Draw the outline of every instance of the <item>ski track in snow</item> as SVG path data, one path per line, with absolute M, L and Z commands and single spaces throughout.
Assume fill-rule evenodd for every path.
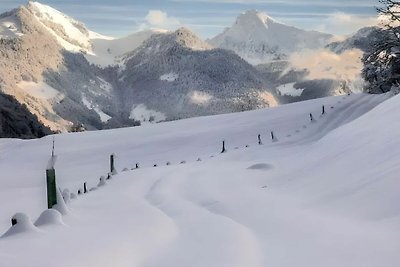
M 116 153 L 119 170 L 125 167 L 132 168 L 136 162 L 140 162 L 140 169 L 120 173 L 107 182 L 106 186 L 82 196 L 69 204 L 72 213 L 62 218 L 67 226 L 53 226 L 36 235 L 21 234 L 0 239 L 0 266 L 141 266 L 145 267 L 166 266 L 231 266 L 265 266 L 288 267 L 294 266 L 357 267 L 397 267 L 399 262 L 400 234 L 398 217 L 388 217 L 384 220 L 370 219 L 380 214 L 381 206 L 375 205 L 374 194 L 366 196 L 374 201 L 358 206 L 358 199 L 353 199 L 382 181 L 376 178 L 362 179 L 364 171 L 356 168 L 349 170 L 339 168 L 352 159 L 357 167 L 357 158 L 347 158 L 340 153 L 340 145 L 327 146 L 326 140 L 348 128 L 386 104 L 387 95 L 370 96 L 361 94 L 344 97 L 332 97 L 288 105 L 273 109 L 185 120 L 135 128 L 56 136 L 58 186 L 76 191 L 85 180 L 92 186 L 98 183 L 98 177 L 107 172 L 109 153 Z M 26 212 L 35 220 L 45 206 L 43 172 L 44 164 L 47 160 L 51 137 L 30 141 L 0 140 L 1 157 L 0 166 L 7 177 L 0 179 L 0 200 L 4 207 L 0 212 L 0 234 L 8 229 L 10 217 L 17 211 Z M 227 154 L 218 154 L 222 138 L 227 141 Z M 268 137 L 272 129 L 279 141 L 272 143 Z M 263 145 L 256 145 L 256 135 L 262 133 Z M 351 175 L 340 183 L 334 183 L 345 174 Z M 351 137 L 339 135 L 338 144 Z M 322 159 L 331 157 L 335 159 L 326 165 Z M 21 159 L 25 161 L 24 168 L 16 168 Z M 308 112 L 313 112 L 315 122 L 310 122 Z M 390 196 L 391 192 L 378 186 L 375 191 L 383 190 Z M 321 105 L 325 105 L 326 115 L 321 115 Z M 397 202 L 384 198 L 382 204 Z M 252 166 L 267 166 L 267 168 L 249 168 Z M 45 256 L 51 250 L 52 258 Z M 188 163 L 179 164 L 183 159 Z

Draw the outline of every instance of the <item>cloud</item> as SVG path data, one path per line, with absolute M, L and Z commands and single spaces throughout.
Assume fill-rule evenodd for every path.
M 149 11 L 145 18 L 145 22 L 142 26 L 141 28 L 159 28 L 173 30 L 178 28 L 182 25 L 179 19 L 175 17 L 171 16 L 169 16 L 166 12 L 159 10 L 149 10 Z
M 326 19 L 322 21 L 321 25 L 315 29 L 324 32 L 328 32 L 340 34 L 350 34 L 355 32 L 359 30 L 360 28 L 368 26 L 374 26 L 378 25 L 378 20 L 377 16 L 363 16 L 350 14 L 342 12 L 336 12 L 329 15 Z
M 341 54 L 337 54 L 327 49 L 322 49 L 316 51 L 312 50 L 291 54 L 290 61 L 295 68 L 300 69 L 308 68 L 309 74 L 308 79 L 330 79 L 352 81 L 357 80 L 360 76 L 363 65 L 361 59 L 363 52 L 357 49 L 349 50 Z

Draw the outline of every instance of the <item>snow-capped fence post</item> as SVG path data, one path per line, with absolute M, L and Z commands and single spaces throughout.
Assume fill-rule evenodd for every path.
M 56 161 L 56 157 L 54 154 L 54 145 L 55 141 L 53 136 L 53 141 L 52 154 L 47 166 L 46 173 L 47 196 L 47 198 L 48 209 L 50 209 L 55 205 L 57 204 L 57 194 L 56 179 L 56 175 L 54 166 Z
M 110 157 L 110 173 L 114 173 L 115 172 L 114 159 L 114 154 L 111 154 Z
M 84 182 L 84 194 L 88 193 L 87 192 L 87 184 L 88 183 Z
M 326 114 L 325 113 L 325 106 L 323 104 L 322 109 L 322 115 Z
M 221 153 L 226 153 L 225 142 L 225 140 L 223 140 L 222 145 L 222 149 Z
M 259 133 L 258 135 L 258 144 L 261 145 L 262 145 L 261 135 Z
M 274 133 L 275 132 L 271 131 L 271 140 L 274 141 L 275 139 Z
M 313 121 L 313 117 L 312 113 L 309 114 L 310 118 L 310 121 Z

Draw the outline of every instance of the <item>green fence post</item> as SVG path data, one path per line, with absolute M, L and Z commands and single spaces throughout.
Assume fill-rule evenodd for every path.
M 55 205 L 57 204 L 56 183 L 56 175 L 55 170 L 54 168 L 50 168 L 46 170 L 47 194 L 47 198 L 48 208 L 50 209 Z
M 57 198 L 56 175 L 54 165 L 55 167 L 56 158 L 57 158 L 54 153 L 55 141 L 54 137 L 53 135 L 52 153 L 46 171 L 46 175 L 47 193 L 47 197 L 48 209 L 50 209 L 55 205 L 57 204 Z

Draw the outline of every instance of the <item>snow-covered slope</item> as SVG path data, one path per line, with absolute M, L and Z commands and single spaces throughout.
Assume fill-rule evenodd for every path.
M 92 52 L 85 55 L 89 62 L 97 65 L 105 67 L 105 66 L 118 64 L 119 59 L 125 54 L 134 50 L 139 47 L 142 43 L 148 39 L 154 34 L 166 33 L 166 30 L 156 29 L 151 29 L 137 32 L 122 38 L 111 39 L 101 38 L 94 38 L 91 40 L 92 46 Z
M 320 48 L 326 45 L 332 37 L 332 35 L 322 33 L 314 31 L 307 31 L 283 24 L 270 17 L 265 13 L 254 10 L 249 10 L 240 15 L 232 26 L 217 36 L 208 41 L 209 43 L 217 47 L 233 50 L 244 59 L 254 65 L 287 58 L 289 54 L 305 49 L 313 49 Z
M 100 36 L 95 33 L 91 33 L 82 23 L 77 21 L 72 18 L 53 8 L 35 1 L 29 1 L 26 7 L 43 25 L 57 40 L 66 50 L 71 51 L 77 52 L 82 51 L 90 51 L 91 47 L 91 34 L 94 36 Z
M 0 266 L 7 266 L 129 266 L 184 266 L 321 267 L 398 267 L 400 244 L 399 174 L 400 129 L 395 122 L 399 120 L 399 95 L 382 103 L 388 95 L 360 95 L 333 97 L 287 105 L 272 109 L 185 120 L 142 127 L 56 136 L 57 172 L 58 186 L 75 193 L 87 181 L 89 189 L 97 185 L 100 177 L 109 171 L 108 158 L 111 153 L 116 153 L 117 169 L 133 168 L 138 161 L 141 169 L 119 173 L 100 187 L 68 203 L 69 214 L 63 217 L 64 225 L 54 219 L 47 226 L 18 228 L 13 234 L 0 239 Z M 26 142 L 15 140 L 0 140 L 1 159 L 0 196 L 0 232 L 5 233 L 11 225 L 10 219 L 17 212 L 26 212 L 34 222 L 46 206 L 44 169 L 50 154 L 52 137 Z M 222 138 L 226 140 L 227 153 L 220 154 Z M 275 134 L 275 142 L 271 142 L 269 136 L 271 129 Z M 261 134 L 263 145 L 257 145 L 257 134 Z M 320 117 L 321 105 L 326 106 L 326 114 Z M 308 115 L 312 111 L 315 121 L 310 123 Z

